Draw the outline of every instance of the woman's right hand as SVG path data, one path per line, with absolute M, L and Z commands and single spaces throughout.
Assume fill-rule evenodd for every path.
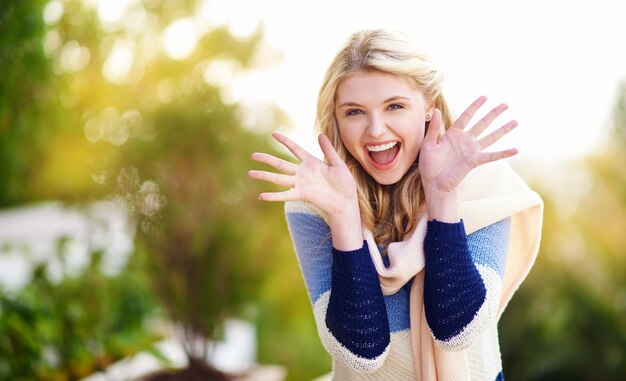
M 327 162 L 318 159 L 283 134 L 275 132 L 271 135 L 301 161 L 298 164 L 283 160 L 267 153 L 252 153 L 251 160 L 267 164 L 279 171 L 280 173 L 256 170 L 248 170 L 248 177 L 269 182 L 278 185 L 288 187 L 287 191 L 261 193 L 259 199 L 265 201 L 303 201 L 313 205 L 323 212 L 333 236 L 333 245 L 339 250 L 354 250 L 360 248 L 363 244 L 357 194 L 357 185 L 347 166 L 337 153 L 329 140 L 324 134 L 320 134 L 318 138 L 319 144 Z

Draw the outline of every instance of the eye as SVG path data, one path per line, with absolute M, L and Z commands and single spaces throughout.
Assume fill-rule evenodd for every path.
M 389 104 L 388 109 L 392 110 L 396 110 L 404 108 L 404 106 L 400 104 L 396 103 L 394 103 L 390 105 Z
M 354 116 L 362 113 L 363 112 L 359 109 L 348 109 L 346 113 L 347 116 Z

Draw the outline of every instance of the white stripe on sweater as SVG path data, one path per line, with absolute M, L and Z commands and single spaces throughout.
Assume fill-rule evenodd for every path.
M 378 369 L 383 363 L 389 351 L 389 344 L 382 354 L 373 359 L 368 359 L 360 357 L 349 350 L 338 341 L 327 328 L 325 320 L 330 296 L 330 290 L 322 294 L 317 300 L 313 306 L 314 314 L 320 338 L 324 347 L 333 358 L 342 362 L 346 367 L 350 368 L 359 373 L 369 373 Z

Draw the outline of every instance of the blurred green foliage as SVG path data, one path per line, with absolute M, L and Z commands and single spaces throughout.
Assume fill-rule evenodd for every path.
M 31 197 L 27 189 L 30 177 L 36 176 L 37 168 L 43 157 L 46 142 L 61 123 L 56 123 L 60 106 L 53 93 L 55 79 L 53 75 L 51 65 L 42 48 L 42 39 L 45 32 L 42 11 L 45 1 L 29 1 L 7 0 L 0 7 L 0 70 L 4 78 L 0 83 L 0 175 L 0 206 L 12 205 Z
M 83 1 L 9 1 L 0 6 L 0 67 L 10 78 L 1 83 L 0 130 L 1 206 L 53 198 L 76 204 L 109 197 L 122 198 L 137 226 L 135 255 L 146 259 L 132 272 L 148 282 L 169 317 L 183 326 L 190 340 L 219 338 L 221 322 L 227 317 L 242 316 L 258 323 L 259 362 L 286 365 L 291 380 L 311 379 L 329 369 L 330 362 L 317 338 L 310 305 L 286 229 L 281 205 L 260 203 L 255 196 L 267 187 L 246 179 L 245 172 L 255 165 L 248 158 L 255 151 L 275 152 L 266 131 L 287 126 L 286 118 L 276 109 L 248 109 L 224 101 L 222 87 L 205 82 L 204 75 L 214 62 L 226 63 L 237 73 L 264 62 L 261 32 L 245 38 L 233 38 L 225 27 L 209 28 L 199 36 L 195 50 L 186 59 L 170 59 L 160 47 L 162 34 L 173 22 L 193 15 L 199 1 L 145 1 L 130 4 L 126 18 L 139 17 L 140 26 L 128 21 L 112 25 L 101 22 L 96 8 Z M 56 309 L 36 299 L 26 305 L 30 310 L 41 309 L 50 320 L 66 321 L 71 311 L 87 308 L 89 303 L 75 288 Z M 102 365 L 117 353 L 102 341 L 104 336 L 87 337 L 76 333 L 73 347 L 100 346 L 104 353 L 77 351 L 76 357 Z M 10 315 L 7 306 L 2 322 L 18 321 L 11 332 L 36 346 L 48 345 L 44 336 L 29 336 L 30 315 Z M 118 45 L 132 51 L 132 65 L 124 75 L 113 75 L 107 66 Z M 19 373 L 19 364 L 41 370 L 41 354 L 31 357 L 32 351 L 18 351 L 4 368 Z M 71 328 L 82 333 L 91 324 L 104 324 L 117 314 L 105 309 L 99 321 L 75 320 Z M 110 304 L 122 297 L 102 282 L 90 283 L 92 294 L 105 295 Z M 81 373 L 69 364 L 74 352 L 63 350 L 68 360 L 59 365 L 73 380 Z M 44 23 L 45 7 L 54 4 L 62 13 Z M 36 279 L 13 302 L 25 303 L 27 290 L 47 284 Z M 126 333 L 128 339 L 127 350 L 135 350 L 134 336 Z M 59 335 L 69 330 L 56 325 L 52 330 Z M 189 356 L 203 356 L 188 345 Z
M 546 203 L 542 243 L 537 263 L 505 312 L 500 322 L 501 338 L 505 375 L 509 380 L 621 380 L 626 374 L 626 259 L 623 255 L 626 250 L 626 172 L 624 168 L 626 157 L 623 148 L 626 144 L 626 84 L 622 84 L 617 97 L 612 129 L 606 144 L 583 162 L 570 165 L 568 177 L 562 178 L 561 189 L 550 189 L 536 183 Z
M 102 269 L 102 252 L 93 252 L 87 265 L 77 274 L 68 274 L 67 239 L 60 239 L 55 255 L 59 260 L 62 275 L 59 280 L 51 275 L 51 263 L 40 263 L 34 268 L 32 279 L 27 286 L 15 293 L 0 290 L 0 380 L 76 380 L 103 369 L 113 362 L 143 350 L 150 350 L 155 341 L 160 338 L 157 331 L 149 328 L 149 322 L 159 316 L 156 300 L 150 291 L 139 256 L 133 256 L 123 271 L 115 275 L 106 275 Z

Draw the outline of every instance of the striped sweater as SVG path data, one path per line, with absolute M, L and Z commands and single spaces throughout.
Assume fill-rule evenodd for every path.
M 339 251 L 333 248 L 329 227 L 310 205 L 299 202 L 288 202 L 285 207 L 288 226 L 310 298 L 321 342 L 333 359 L 333 380 L 347 381 L 354 380 L 416 380 L 410 334 L 409 301 L 410 282 L 393 295 L 384 296 L 365 240 L 362 249 L 348 252 Z M 510 219 L 504 219 L 466 236 L 463 222 L 452 224 L 430 221 L 424 241 L 425 260 L 424 283 L 424 308 L 429 328 L 437 344 L 446 350 L 466 349 L 471 380 L 503 380 L 495 310 L 498 305 L 508 249 Z

